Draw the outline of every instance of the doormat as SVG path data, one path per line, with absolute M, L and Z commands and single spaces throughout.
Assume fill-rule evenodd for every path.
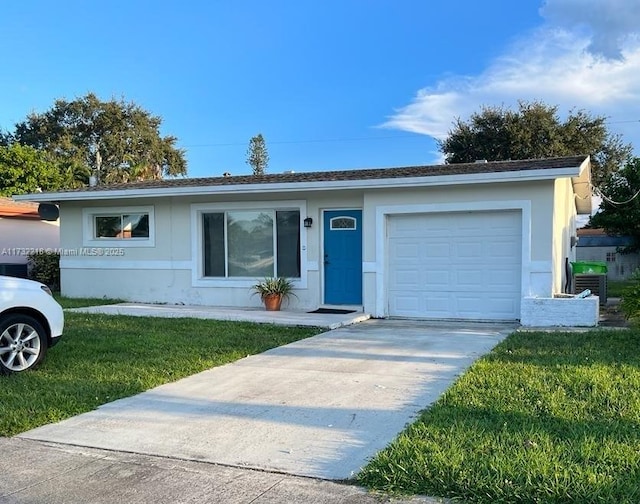
M 346 314 L 353 313 L 357 310 L 336 309 L 328 308 L 318 308 L 317 310 L 308 312 L 309 313 L 333 314 Z

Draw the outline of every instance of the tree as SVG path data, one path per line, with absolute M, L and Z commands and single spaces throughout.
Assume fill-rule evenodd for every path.
M 254 175 L 264 175 L 269 161 L 269 157 L 265 141 L 261 133 L 250 139 L 249 146 L 247 150 L 247 163 L 252 167 Z
M 610 175 L 600 189 L 603 199 L 599 212 L 592 216 L 589 222 L 590 227 L 602 227 L 608 234 L 617 235 L 633 236 L 634 242 L 631 246 L 625 248 L 622 252 L 631 252 L 640 250 L 640 158 L 636 157 L 629 161 L 622 169 Z
M 13 144 L 9 146 L 0 146 L 0 196 L 8 196 L 38 192 L 39 190 L 46 191 L 55 191 L 65 186 L 65 177 L 59 166 L 50 160 L 44 153 L 30 147 L 17 144 Z
M 61 162 L 73 173 L 90 173 L 96 176 L 99 183 L 125 182 L 159 178 L 186 174 L 186 162 L 183 150 L 175 147 L 177 139 L 172 136 L 160 136 L 159 128 L 162 120 L 134 104 L 112 99 L 106 102 L 100 101 L 95 94 L 90 93 L 73 101 L 57 100 L 50 110 L 41 114 L 30 114 L 25 121 L 17 124 L 12 138 L 16 142 L 44 151 Z
M 445 140 L 439 142 L 439 148 L 448 163 L 472 162 L 481 159 L 492 161 L 501 160 L 539 158 L 588 154 L 592 162 L 592 182 L 597 186 L 630 159 L 632 149 L 631 145 L 623 143 L 620 136 L 611 134 L 606 128 L 606 118 L 602 116 L 594 116 L 584 111 L 570 112 L 566 120 L 561 121 L 558 116 L 558 107 L 536 102 L 532 103 L 521 101 L 516 112 L 502 107 L 483 107 L 480 112 L 472 114 L 468 122 L 456 119 L 454 126 Z

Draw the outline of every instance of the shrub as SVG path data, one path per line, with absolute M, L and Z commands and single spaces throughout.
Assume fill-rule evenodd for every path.
M 39 252 L 28 255 L 29 278 L 40 282 L 48 286 L 51 290 L 56 292 L 60 290 L 60 255 L 55 252 Z
M 621 309 L 627 319 L 640 319 L 640 269 L 637 269 L 631 277 L 631 284 L 622 291 L 622 300 L 620 306 Z

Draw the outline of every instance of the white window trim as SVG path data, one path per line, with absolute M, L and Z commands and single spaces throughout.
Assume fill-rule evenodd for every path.
M 130 248 L 155 247 L 155 226 L 154 205 L 146 206 L 128 206 L 88 207 L 82 209 L 83 246 L 88 247 L 107 247 Z M 145 213 L 149 215 L 149 238 L 122 239 L 95 238 L 95 221 L 94 217 L 103 215 L 126 214 L 129 213 Z
M 280 210 L 300 210 L 300 278 L 291 279 L 295 288 L 307 288 L 307 228 L 304 228 L 303 219 L 307 212 L 307 203 L 303 200 L 283 200 L 281 201 L 246 202 L 207 203 L 191 205 L 191 236 L 192 262 L 194 266 L 192 270 L 192 287 L 234 287 L 251 288 L 259 278 L 221 278 L 205 277 L 203 269 L 203 238 L 202 215 L 206 213 L 211 213 L 231 211 Z

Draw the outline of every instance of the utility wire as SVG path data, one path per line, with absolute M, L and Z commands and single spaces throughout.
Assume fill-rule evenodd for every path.
M 427 135 L 415 134 L 417 135 L 391 136 L 367 137 L 344 138 L 324 139 L 290 140 L 292 141 L 267 141 L 268 145 L 285 144 L 321 143 L 340 142 L 377 140 L 398 139 L 419 139 L 432 138 Z M 247 142 L 231 142 L 227 143 L 198 144 L 182 146 L 185 148 L 206 147 L 244 146 L 248 145 Z
M 621 205 L 625 205 L 630 203 L 640 195 L 640 189 L 630 198 L 624 201 L 619 202 L 615 201 L 603 194 L 601 190 L 594 186 L 592 186 L 592 189 L 595 194 L 600 197 L 605 201 L 615 206 Z

